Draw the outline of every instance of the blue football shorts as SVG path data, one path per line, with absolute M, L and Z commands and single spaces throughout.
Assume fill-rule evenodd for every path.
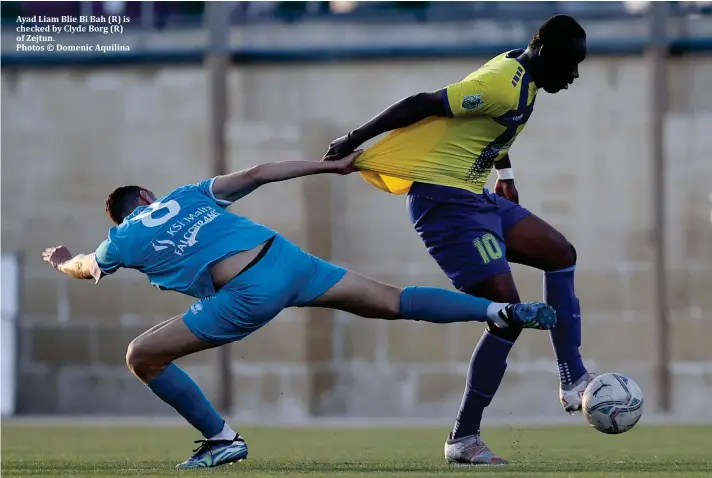
M 204 341 L 215 343 L 228 343 L 242 339 L 266 324 L 285 308 L 307 306 L 341 280 L 348 270 L 307 253 L 285 238 L 277 235 L 264 256 L 256 263 L 238 275 L 212 295 L 194 303 L 184 315 L 184 322 L 193 333 Z
M 410 189 L 407 202 L 413 225 L 425 244 L 428 251 L 458 290 L 468 289 L 493 276 L 512 271 L 506 257 L 505 236 L 510 228 L 519 221 L 531 214 L 528 210 L 485 189 L 481 195 L 463 189 L 429 184 L 416 183 Z

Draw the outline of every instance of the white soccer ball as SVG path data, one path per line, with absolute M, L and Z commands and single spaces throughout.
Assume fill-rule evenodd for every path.
M 582 400 L 582 412 L 589 424 L 597 430 L 607 434 L 619 434 L 627 431 L 634 427 L 641 417 L 643 409 L 643 394 L 637 383 L 629 377 L 618 373 L 606 373 L 598 376 L 589 383 L 583 393 Z

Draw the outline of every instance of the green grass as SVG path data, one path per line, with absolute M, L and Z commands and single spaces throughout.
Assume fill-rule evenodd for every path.
M 309 476 L 320 477 L 363 477 L 372 476 L 417 477 L 491 476 L 504 477 L 691 477 L 712 476 L 712 427 L 661 428 L 640 426 L 628 433 L 618 436 L 603 435 L 587 427 L 543 429 L 488 428 L 485 439 L 492 448 L 513 462 L 509 467 L 452 467 L 444 462 L 442 448 L 447 429 L 366 430 L 318 429 L 240 429 L 250 445 L 250 457 L 243 463 L 207 471 L 177 471 L 172 468 L 190 454 L 196 434 L 187 429 L 134 428 L 126 427 L 23 427 L 12 425 L 2 428 L 2 476 L 174 476 L 200 474 L 260 477 Z

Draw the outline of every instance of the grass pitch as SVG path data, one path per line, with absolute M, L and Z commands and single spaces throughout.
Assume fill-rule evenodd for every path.
M 448 429 L 264 429 L 238 428 L 248 441 L 250 457 L 242 463 L 215 469 L 196 471 L 176 471 L 173 466 L 190 455 L 193 440 L 200 437 L 190 429 L 176 428 L 19 426 L 10 424 L 2 427 L 2 476 L 182 476 L 199 474 L 262 477 L 307 476 L 318 477 L 349 477 L 390 476 L 406 478 L 419 477 L 491 476 L 502 477 L 702 477 L 712 476 L 712 427 L 639 427 L 621 436 L 606 436 L 585 426 L 544 429 L 495 428 L 486 430 L 484 437 L 489 445 L 514 464 L 507 467 L 456 467 L 447 465 L 443 458 L 443 443 Z

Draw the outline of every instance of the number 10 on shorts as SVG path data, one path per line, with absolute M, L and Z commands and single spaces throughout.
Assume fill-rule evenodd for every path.
M 497 240 L 491 233 L 487 233 L 473 240 L 473 244 L 477 249 L 481 257 L 484 264 L 487 264 L 492 261 L 502 258 L 503 254 L 502 250 Z

